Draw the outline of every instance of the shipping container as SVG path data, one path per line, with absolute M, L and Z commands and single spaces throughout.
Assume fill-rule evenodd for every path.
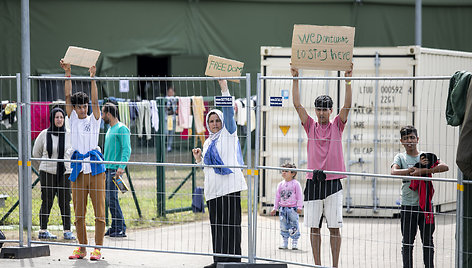
M 458 178 L 459 172 L 455 163 L 459 129 L 447 125 L 445 118 L 445 110 L 449 84 L 449 79 L 411 80 L 385 79 L 387 80 L 352 80 L 352 107 L 343 134 L 344 159 L 347 171 L 365 173 L 389 174 L 394 157 L 397 153 L 405 151 L 400 142 L 400 126 L 411 124 L 418 129 L 419 143 L 418 147 L 420 151 L 433 152 L 451 168 L 448 172 L 434 175 L 443 178 Z M 292 103 L 292 80 L 268 79 L 261 82 L 261 143 L 260 166 L 279 166 L 286 162 L 293 162 L 300 168 L 306 168 L 307 156 L 307 137 Z M 396 47 L 354 47 L 353 60 L 354 66 L 353 77 L 403 77 L 452 76 L 456 70 L 472 70 L 472 53 L 426 48 L 415 46 Z M 390 217 L 398 214 L 401 200 L 401 180 L 383 179 L 364 176 L 348 176 L 343 182 L 345 215 Z M 300 85 L 300 98 L 309 115 L 316 119 L 313 102 L 316 97 L 323 94 L 331 95 L 334 102 L 331 120 L 336 116 L 344 101 L 345 81 L 329 80 L 301 80 Z M 290 76 L 290 61 L 291 49 L 279 47 L 261 47 L 261 76 Z M 276 187 L 282 178 L 279 171 L 271 170 L 261 170 L 259 195 L 261 204 L 260 213 L 269 214 L 274 202 Z M 456 191 L 456 183 L 434 182 L 435 192 L 433 201 L 436 211 L 449 211 L 455 209 Z M 328 71 L 300 70 L 300 75 L 307 77 L 344 77 L 344 72 Z M 270 106 L 270 97 L 282 97 L 282 107 Z M 304 188 L 306 174 L 298 174 L 297 178 Z

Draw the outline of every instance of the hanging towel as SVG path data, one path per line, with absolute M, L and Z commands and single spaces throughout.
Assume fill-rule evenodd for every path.
M 250 113 L 251 127 L 251 132 L 253 132 L 256 128 L 256 114 L 254 109 L 250 109 Z M 251 107 L 255 107 L 256 104 L 254 100 L 249 101 L 251 102 Z
M 204 119 L 204 113 L 205 109 L 204 105 L 203 98 L 202 96 L 193 96 L 192 99 L 193 116 L 195 124 L 196 133 L 198 134 L 202 134 L 205 132 Z
M 179 119 L 179 123 L 182 128 L 187 129 L 191 128 L 191 122 L 190 117 L 191 109 L 190 111 L 191 98 L 189 97 L 179 97 L 178 114 Z
M 119 113 L 120 119 L 119 117 L 120 121 L 121 122 L 129 128 L 130 126 L 130 116 L 129 103 L 127 102 L 118 102 Z
M 179 118 L 177 117 L 176 116 L 176 121 L 175 125 L 176 123 L 175 129 L 175 133 L 180 133 L 184 131 L 184 130 L 181 126 L 179 122 Z
M 31 105 L 31 138 L 34 139 L 38 136 L 43 129 L 45 129 L 49 128 L 49 114 L 50 116 L 49 106 L 50 102 L 32 102 Z
M 137 129 L 138 137 L 141 138 L 143 133 L 143 126 L 145 129 L 146 139 L 149 140 L 151 139 L 151 129 L 150 108 L 150 104 L 148 100 L 144 100 L 141 102 L 137 102 L 138 112 Z
M 153 126 L 156 132 L 159 130 L 159 115 L 157 106 L 157 102 L 155 100 L 151 100 L 150 103 L 150 108 L 151 118 L 152 128 Z
M 246 105 L 244 104 L 242 99 L 237 99 L 236 101 L 235 99 L 236 110 L 237 110 L 235 114 L 236 116 L 236 121 L 238 125 L 242 126 L 246 125 L 247 118 L 247 114 Z

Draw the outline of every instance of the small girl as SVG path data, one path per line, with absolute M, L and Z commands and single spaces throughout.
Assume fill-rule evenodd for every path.
M 298 240 L 300 236 L 299 226 L 298 222 L 300 213 L 301 213 L 303 205 L 303 196 L 300 184 L 295 178 L 297 172 L 287 170 L 283 170 L 282 173 L 284 180 L 279 183 L 277 187 L 276 196 L 273 210 L 271 211 L 271 215 L 275 215 L 277 210 L 279 211 L 280 219 L 280 226 L 282 238 L 283 238 L 282 243 L 279 249 L 288 249 L 288 241 L 289 237 L 292 238 L 292 250 L 298 250 Z M 285 163 L 282 167 L 289 168 L 297 168 L 294 164 Z

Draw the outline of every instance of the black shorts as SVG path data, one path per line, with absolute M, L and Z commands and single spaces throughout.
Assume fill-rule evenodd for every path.
M 328 180 L 319 180 L 315 177 L 312 179 L 307 179 L 304 192 L 304 201 L 317 200 L 322 200 L 331 195 L 341 190 L 342 190 L 342 184 L 340 179 Z

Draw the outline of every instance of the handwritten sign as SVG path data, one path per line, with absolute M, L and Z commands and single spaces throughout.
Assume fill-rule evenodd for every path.
M 72 46 L 69 46 L 64 58 L 64 62 L 72 65 L 89 68 L 95 65 L 101 53 L 100 51 L 89 49 Z
M 215 77 L 230 77 L 241 76 L 244 64 L 245 63 L 241 62 L 220 57 L 211 55 L 209 55 L 205 75 Z M 239 80 L 230 80 L 230 81 L 239 83 Z
M 306 69 L 325 70 L 341 70 L 345 71 L 351 69 L 354 42 L 355 28 L 344 26 L 325 26 L 303 25 L 294 25 L 292 41 L 292 47 L 291 62 L 294 67 Z

